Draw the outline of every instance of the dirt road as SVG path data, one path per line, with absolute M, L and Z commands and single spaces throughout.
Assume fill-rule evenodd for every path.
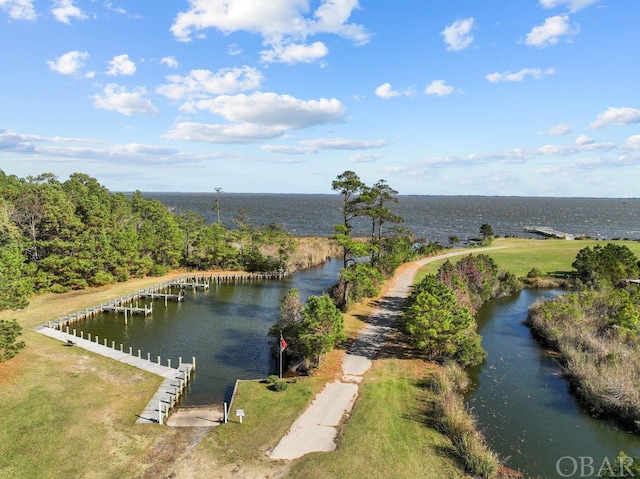
M 309 407 L 292 425 L 288 432 L 270 453 L 271 459 L 284 459 L 291 460 L 312 452 L 335 450 L 336 446 L 337 427 L 345 414 L 351 411 L 358 393 L 358 385 L 378 354 L 402 309 L 402 304 L 409 294 L 416 274 L 419 268 L 428 263 L 446 258 L 473 253 L 478 253 L 501 248 L 502 247 L 488 247 L 472 250 L 456 251 L 406 264 L 400 267 L 390 282 L 384 295 L 349 350 L 342 359 L 342 379 L 326 385 Z

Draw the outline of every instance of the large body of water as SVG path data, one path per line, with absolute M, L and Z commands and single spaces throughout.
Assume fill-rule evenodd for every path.
M 640 239 L 640 199 L 563 198 L 457 196 L 398 196 L 398 202 L 388 205 L 406 221 L 401 226 L 413 231 L 416 237 L 447 244 L 449 236 L 458 236 L 462 241 L 478 237 L 480 226 L 485 223 L 490 225 L 497 236 L 532 236 L 522 230 L 527 226 L 545 226 L 577 236 L 584 235 L 599 239 Z M 242 210 L 255 225 L 278 223 L 295 236 L 327 236 L 333 234 L 333 226 L 341 222 L 341 197 L 337 194 L 249 194 L 223 193 L 219 196 L 220 220 L 231 227 Z M 203 214 L 208 222 L 216 221 L 218 212 L 214 210 L 216 199 L 216 193 L 143 193 L 145 197 L 159 200 L 177 212 L 190 210 Z M 361 222 L 358 234 L 369 234 L 369 225 Z
M 605 457 L 613 461 L 621 449 L 631 456 L 640 456 L 640 438 L 621 431 L 609 423 L 582 414 L 557 366 L 535 342 L 522 322 L 526 317 L 528 307 L 536 298 L 556 293 L 525 290 L 517 295 L 487 304 L 480 312 L 478 323 L 488 357 L 486 363 L 470 372 L 475 386 L 468 399 L 490 444 L 512 468 L 519 469 L 530 477 L 596 477 L 581 475 L 589 461 L 597 468 Z M 221 402 L 228 398 L 235 379 L 265 377 L 275 365 L 269 351 L 268 329 L 279 316 L 279 302 L 290 288 L 296 287 L 304 298 L 321 293 L 337 279 L 340 261 L 332 261 L 326 265 L 296 274 L 284 280 L 221 285 L 206 292 L 188 293 L 184 303 L 169 303 L 165 309 L 161 301 L 155 301 L 153 314 L 146 318 L 132 317 L 126 325 L 122 316 L 102 315 L 84 323 L 85 331 L 164 358 L 197 357 L 198 369 L 185 403 L 191 405 Z M 394 209 L 407 220 L 403 226 L 412 229 L 417 237 L 446 243 L 451 234 L 463 239 L 475 238 L 482 223 L 489 223 L 497 235 L 527 236 L 522 229 L 526 226 L 548 226 L 567 233 L 605 239 L 625 238 L 640 239 L 640 200 L 535 198 L 445 197 L 402 197 Z M 220 218 L 228 225 L 243 210 L 255 224 L 279 223 L 296 236 L 326 236 L 333 233 L 333 225 L 340 222 L 340 201 L 338 195 L 257 195 L 224 193 L 220 198 Z M 145 197 L 158 199 L 176 211 L 192 210 L 203 214 L 209 223 L 216 220 L 215 194 L 146 193 Z

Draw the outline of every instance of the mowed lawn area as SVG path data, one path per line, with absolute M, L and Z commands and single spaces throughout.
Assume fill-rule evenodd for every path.
M 15 358 L 0 365 L 0 475 L 3 479 L 84 477 L 91 478 L 173 478 L 280 477 L 312 478 L 333 477 L 466 477 L 445 438 L 429 427 L 430 421 L 424 415 L 430 392 L 422 386 L 422 378 L 429 365 L 407 356 L 407 348 L 389 348 L 385 358 L 376 361 L 371 371 L 365 375 L 354 411 L 340 431 L 340 444 L 335 452 L 312 454 L 291 462 L 269 460 L 267 454 L 326 383 L 339 375 L 342 351 L 334 351 L 313 377 L 299 379 L 282 392 L 271 391 L 266 384 L 257 381 L 241 383 L 235 406 L 247 411 L 242 425 L 235 420 L 229 424 L 208 430 L 135 424 L 136 419 L 161 382 L 160 378 L 61 343 L 33 332 L 30 328 L 56 318 L 162 281 L 167 278 L 148 278 L 111 286 L 60 295 L 45 295 L 35 298 L 26 310 L 0 313 L 0 319 L 17 318 L 24 328 L 22 339 L 28 344 Z M 579 249 L 605 242 L 593 241 L 499 239 L 492 244 L 506 248 L 484 253 L 494 258 L 500 268 L 524 277 L 534 267 L 545 273 L 568 272 Z M 372 306 L 368 302 L 345 317 L 349 335 L 355 335 Z M 640 242 L 616 242 L 628 246 L 636 255 L 640 255 Z M 434 272 L 439 264 L 429 264 L 420 273 Z M 395 341 L 400 343 L 403 337 L 397 334 Z
M 536 268 L 544 274 L 551 275 L 569 273 L 572 269 L 571 265 L 579 251 L 588 247 L 592 248 L 597 245 L 603 246 L 608 242 L 627 246 L 636 256 L 640 257 L 640 241 L 615 241 L 579 240 L 540 239 L 495 238 L 490 246 L 502 247 L 502 249 L 483 252 L 495 260 L 500 270 L 512 272 L 519 277 L 525 277 L 532 268 Z M 435 273 L 443 261 L 436 261 L 427 265 L 421 269 L 419 276 L 429 273 Z M 451 262 L 455 263 L 458 258 L 450 258 Z M 473 254 L 473 248 L 469 248 L 469 253 Z

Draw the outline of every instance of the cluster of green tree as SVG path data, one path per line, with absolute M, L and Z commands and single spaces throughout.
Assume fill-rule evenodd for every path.
M 437 273 L 437 280 L 449 287 L 454 293 L 459 304 L 468 308 L 471 313 L 475 314 L 478 308 L 487 301 L 491 299 L 508 295 L 519 289 L 519 281 L 514 274 L 507 272 L 500 272 L 496 263 L 491 257 L 483 254 L 469 255 L 454 264 L 447 260 L 439 269 Z
M 316 364 L 321 354 L 328 352 L 344 338 L 342 317 L 340 311 L 347 311 L 350 306 L 362 299 L 376 296 L 384 280 L 392 275 L 400 265 L 417 257 L 435 253 L 444 248 L 436 243 L 417 243 L 409 230 L 395 226 L 404 222 L 403 218 L 393 213 L 388 204 L 398 202 L 397 192 L 389 186 L 385 180 L 380 180 L 372 186 L 366 186 L 354 171 L 345 171 L 332 182 L 332 189 L 340 193 L 342 200 L 342 222 L 334 227 L 335 233 L 332 237 L 342 249 L 343 266 L 339 281 L 325 294 L 320 297 L 310 297 L 305 306 L 300 305 L 298 292 L 292 291 L 283 299 L 280 318 L 271 329 L 270 333 L 276 341 L 274 351 L 278 350 L 278 340 L 282 333 L 288 342 L 286 358 L 287 368 L 294 369 L 302 365 Z M 367 237 L 353 237 L 354 223 L 362 220 L 370 232 Z
M 23 179 L 6 175 L 0 169 L 0 274 L 9 279 L 0 301 L 10 301 L 15 308 L 20 306 L 16 298 L 43 291 L 60 292 L 116 282 L 147 275 L 160 275 L 178 267 L 205 269 L 239 269 L 251 271 L 267 271 L 281 268 L 294 247 L 293 238 L 276 225 L 253 226 L 242 213 L 235 221 L 237 228 L 232 229 L 219 222 L 206 226 L 202 215 L 192 212 L 175 214 L 159 201 L 144 198 L 138 190 L 130 198 L 122 193 L 113 194 L 91 177 L 77 173 L 62 183 L 50 174 Z M 275 254 L 265 255 L 262 250 L 275 247 Z
M 609 243 L 604 246 L 587 247 L 581 250 L 573 263 L 573 273 L 578 289 L 536 304 L 530 308 L 527 323 L 536 337 L 558 352 L 563 366 L 563 372 L 574 392 L 591 414 L 612 417 L 636 432 L 640 431 L 640 348 L 638 341 L 640 330 L 640 286 L 623 280 L 639 279 L 640 268 L 637 257 L 626 246 Z
M 637 258 L 627 246 L 608 243 L 604 246 L 598 245 L 581 249 L 572 265 L 574 276 L 578 284 L 590 289 L 605 289 L 619 285 L 622 280 L 640 278 L 640 264 Z
M 286 369 L 291 370 L 303 369 L 307 370 L 318 365 L 323 354 L 330 352 L 335 346 L 346 339 L 342 314 L 328 294 L 323 294 L 319 296 L 310 296 L 304 305 L 301 300 L 298 292 L 295 288 L 290 290 L 281 302 L 280 318 L 270 329 L 269 334 L 277 339 L 276 348 L 282 348 L 279 338 L 286 338 Z
M 481 337 L 477 332 L 477 326 L 472 312 L 484 302 L 495 297 L 512 293 L 520 287 L 513 275 L 499 272 L 497 267 L 491 258 L 485 255 L 470 256 L 453 265 L 448 261 L 441 266 L 436 275 L 428 275 L 415 286 L 405 305 L 402 316 L 402 323 L 414 347 L 423 352 L 427 359 L 440 362 L 452 360 L 463 366 L 479 364 L 486 354 L 481 345 Z
M 332 182 L 332 189 L 342 196 L 342 223 L 335 225 L 334 238 L 343 251 L 343 266 L 339 280 L 330 293 L 341 310 L 346 311 L 350 305 L 364 298 L 376 296 L 384 279 L 390 277 L 401 264 L 414 260 L 417 256 L 434 253 L 444 247 L 434 243 L 417 244 L 410 230 L 396 226 L 404 222 L 403 218 L 393 213 L 390 204 L 398 202 L 397 191 L 390 187 L 385 180 L 380 180 L 371 187 L 363 183 L 354 171 L 345 171 Z M 370 234 L 364 238 L 353 237 L 353 229 L 356 221 L 362 221 L 369 224 Z

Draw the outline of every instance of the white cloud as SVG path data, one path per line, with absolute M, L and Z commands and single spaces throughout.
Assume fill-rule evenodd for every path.
M 276 0 L 256 2 L 255 0 L 189 0 L 189 9 L 178 14 L 170 30 L 179 41 L 190 41 L 193 33 L 210 28 L 215 28 L 227 34 L 237 31 L 244 31 L 260 35 L 266 45 L 272 46 L 273 53 L 266 58 L 280 58 L 277 54 L 278 50 L 287 50 L 288 46 L 303 43 L 307 36 L 330 33 L 349 39 L 359 45 L 367 43 L 371 35 L 360 25 L 347 22 L 354 9 L 358 8 L 358 0 L 323 0 L 318 8 L 313 12 L 309 12 L 309 2 L 305 0 Z M 292 53 L 288 58 L 292 61 L 298 58 L 309 61 L 320 54 L 319 45 Z
M 556 8 L 561 6 L 566 5 L 571 13 L 574 13 L 587 7 L 598 2 L 600 0 L 540 0 L 540 4 L 543 8 L 550 9 Z
M 37 157 L 68 161 L 87 160 L 116 164 L 126 163 L 128 165 L 135 163 L 143 164 L 151 162 L 156 165 L 160 159 L 164 164 L 175 163 L 181 164 L 185 161 L 197 162 L 203 159 L 197 154 L 180 152 L 173 148 L 162 146 L 132 143 L 128 144 L 105 144 L 99 140 L 82 138 L 46 137 L 37 135 L 19 134 L 12 131 L 0 130 L 0 150 L 26 154 Z
M 234 43 L 235 44 L 231 44 L 227 47 L 227 51 L 229 55 L 234 56 L 241 54 L 243 50 L 242 49 L 239 45 Z
M 576 27 L 572 29 L 569 24 L 569 15 L 558 15 L 545 19 L 544 24 L 534 27 L 527 35 L 525 43 L 529 46 L 533 46 L 541 48 L 556 44 L 562 36 L 574 35 L 578 33 L 578 28 Z
M 109 68 L 106 72 L 106 74 L 111 76 L 124 75 L 133 75 L 136 71 L 136 64 L 130 60 L 127 54 L 121 54 L 123 55 L 114 56 L 109 63 Z
M 211 95 L 229 94 L 237 92 L 257 89 L 263 81 L 263 75 L 253 67 L 243 66 L 245 67 L 222 69 L 214 73 L 208 70 L 192 70 L 187 76 L 173 75 L 166 77 L 168 84 L 160 86 L 157 90 L 158 93 L 174 100 L 201 98 Z
M 545 132 L 542 134 L 545 134 L 555 136 L 562 136 L 572 132 L 573 128 L 568 124 L 559 124 L 551 127 Z
M 70 19 L 75 18 L 79 20 L 83 20 L 87 18 L 86 14 L 73 4 L 72 0 L 58 0 L 55 2 L 55 6 L 51 11 L 57 21 L 67 24 L 70 24 Z
M 179 64 L 175 58 L 176 57 L 170 56 L 169 56 L 162 58 L 160 61 L 160 63 L 165 65 L 170 68 L 178 68 Z
M 539 158 L 558 158 L 594 152 L 609 152 L 617 149 L 614 143 L 598 143 L 582 134 L 573 144 L 563 145 L 546 145 L 535 148 L 513 148 L 509 150 L 483 153 L 473 153 L 466 156 L 442 156 L 432 157 L 393 168 L 393 171 L 410 173 L 427 169 L 451 167 L 464 167 L 491 163 L 508 164 L 523 164 Z
M 385 99 L 389 99 L 402 94 L 392 90 L 391 84 L 387 82 L 383 84 L 376 88 L 375 93 L 378 97 Z
M 473 28 L 474 19 L 471 17 L 466 19 L 456 21 L 451 25 L 446 27 L 441 33 L 447 46 L 447 50 L 452 51 L 459 51 L 468 47 L 473 41 L 473 36 L 471 32 Z
M 497 72 L 486 75 L 487 80 L 493 83 L 498 82 L 522 82 L 528 75 L 535 79 L 540 79 L 545 76 L 552 75 L 556 72 L 552 67 L 545 70 L 542 70 L 538 68 L 524 68 L 519 71 L 514 73 L 509 71 L 501 73 Z
M 374 148 L 379 148 L 385 146 L 389 143 L 387 140 L 351 140 L 339 138 L 325 138 L 321 139 L 300 141 L 297 145 L 263 145 L 261 149 L 272 153 L 287 154 L 312 154 L 326 150 L 366 150 Z
M 326 123 L 333 123 L 342 120 L 345 114 L 345 107 L 337 99 L 301 100 L 291 96 L 271 93 L 256 92 L 250 95 L 240 94 L 234 96 L 224 95 L 211 99 L 194 102 L 193 107 L 198 110 L 205 110 L 221 116 L 230 121 L 283 127 L 287 129 L 299 129 Z
M 375 93 L 378 97 L 385 99 L 389 99 L 398 96 L 412 96 L 414 93 L 412 87 L 402 91 L 393 91 L 391 84 L 387 82 L 383 84 L 376 88 Z
M 596 141 L 586 135 L 582 135 L 578 136 L 578 137 L 575 142 L 576 145 L 581 146 L 592 144 Z
M 377 153 L 357 153 L 350 157 L 348 161 L 351 163 L 372 163 L 384 157 L 384 155 Z
M 596 120 L 590 124 L 590 128 L 597 129 L 610 125 L 625 125 L 640 122 L 640 110 L 634 108 L 628 107 L 617 108 L 613 107 L 609 107 L 604 113 L 599 114 Z
M 105 86 L 102 95 L 95 95 L 92 97 L 96 108 L 113 111 L 129 116 L 136 114 L 157 114 L 158 111 L 149 100 L 144 98 L 146 92 L 143 88 L 132 91 L 126 89 L 115 84 L 109 84 Z
M 52 61 L 47 61 L 48 66 L 52 70 L 65 75 L 74 75 L 79 74 L 80 70 L 84 67 L 85 61 L 89 58 L 89 54 L 87 52 L 71 51 L 64 54 Z
M 386 146 L 389 142 L 386 140 L 351 140 L 339 138 L 324 138 L 326 139 L 307 140 L 301 141 L 300 144 L 309 148 L 314 151 L 319 150 L 325 150 L 329 149 L 336 150 L 357 150 L 375 148 Z
M 189 122 L 179 123 L 171 130 L 165 134 L 165 138 L 218 143 L 240 143 L 257 142 L 280 137 L 289 130 L 307 128 L 322 124 L 340 122 L 345 116 L 345 107 L 337 99 L 324 99 L 304 101 L 287 95 L 279 95 L 272 93 L 256 92 L 250 95 L 242 94 L 233 96 L 222 95 L 212 99 L 191 102 L 188 107 L 191 111 L 204 110 L 225 118 L 231 124 L 205 124 Z
M 455 91 L 455 87 L 445 85 L 445 80 L 433 80 L 425 89 L 425 93 L 430 95 L 445 96 L 450 94 Z
M 629 150 L 640 151 L 640 134 L 636 135 L 633 135 L 629 137 L 623 146 L 624 149 Z
M 18 20 L 35 20 L 37 17 L 37 13 L 33 5 L 33 0 L 0 0 L 0 8 L 8 14 L 11 19 Z
M 225 143 L 238 144 L 259 142 L 264 141 L 282 136 L 286 132 L 286 128 L 275 126 L 268 126 L 245 123 L 241 124 L 206 124 L 185 122 L 180 123 L 163 135 L 166 139 L 214 143 Z
M 287 44 L 289 45 L 274 44 L 271 50 L 266 50 L 261 52 L 261 60 L 266 63 L 284 63 L 288 64 L 303 63 L 311 63 L 321 58 L 325 57 L 328 53 L 328 49 L 324 43 L 317 41 L 310 45 L 302 44 Z

